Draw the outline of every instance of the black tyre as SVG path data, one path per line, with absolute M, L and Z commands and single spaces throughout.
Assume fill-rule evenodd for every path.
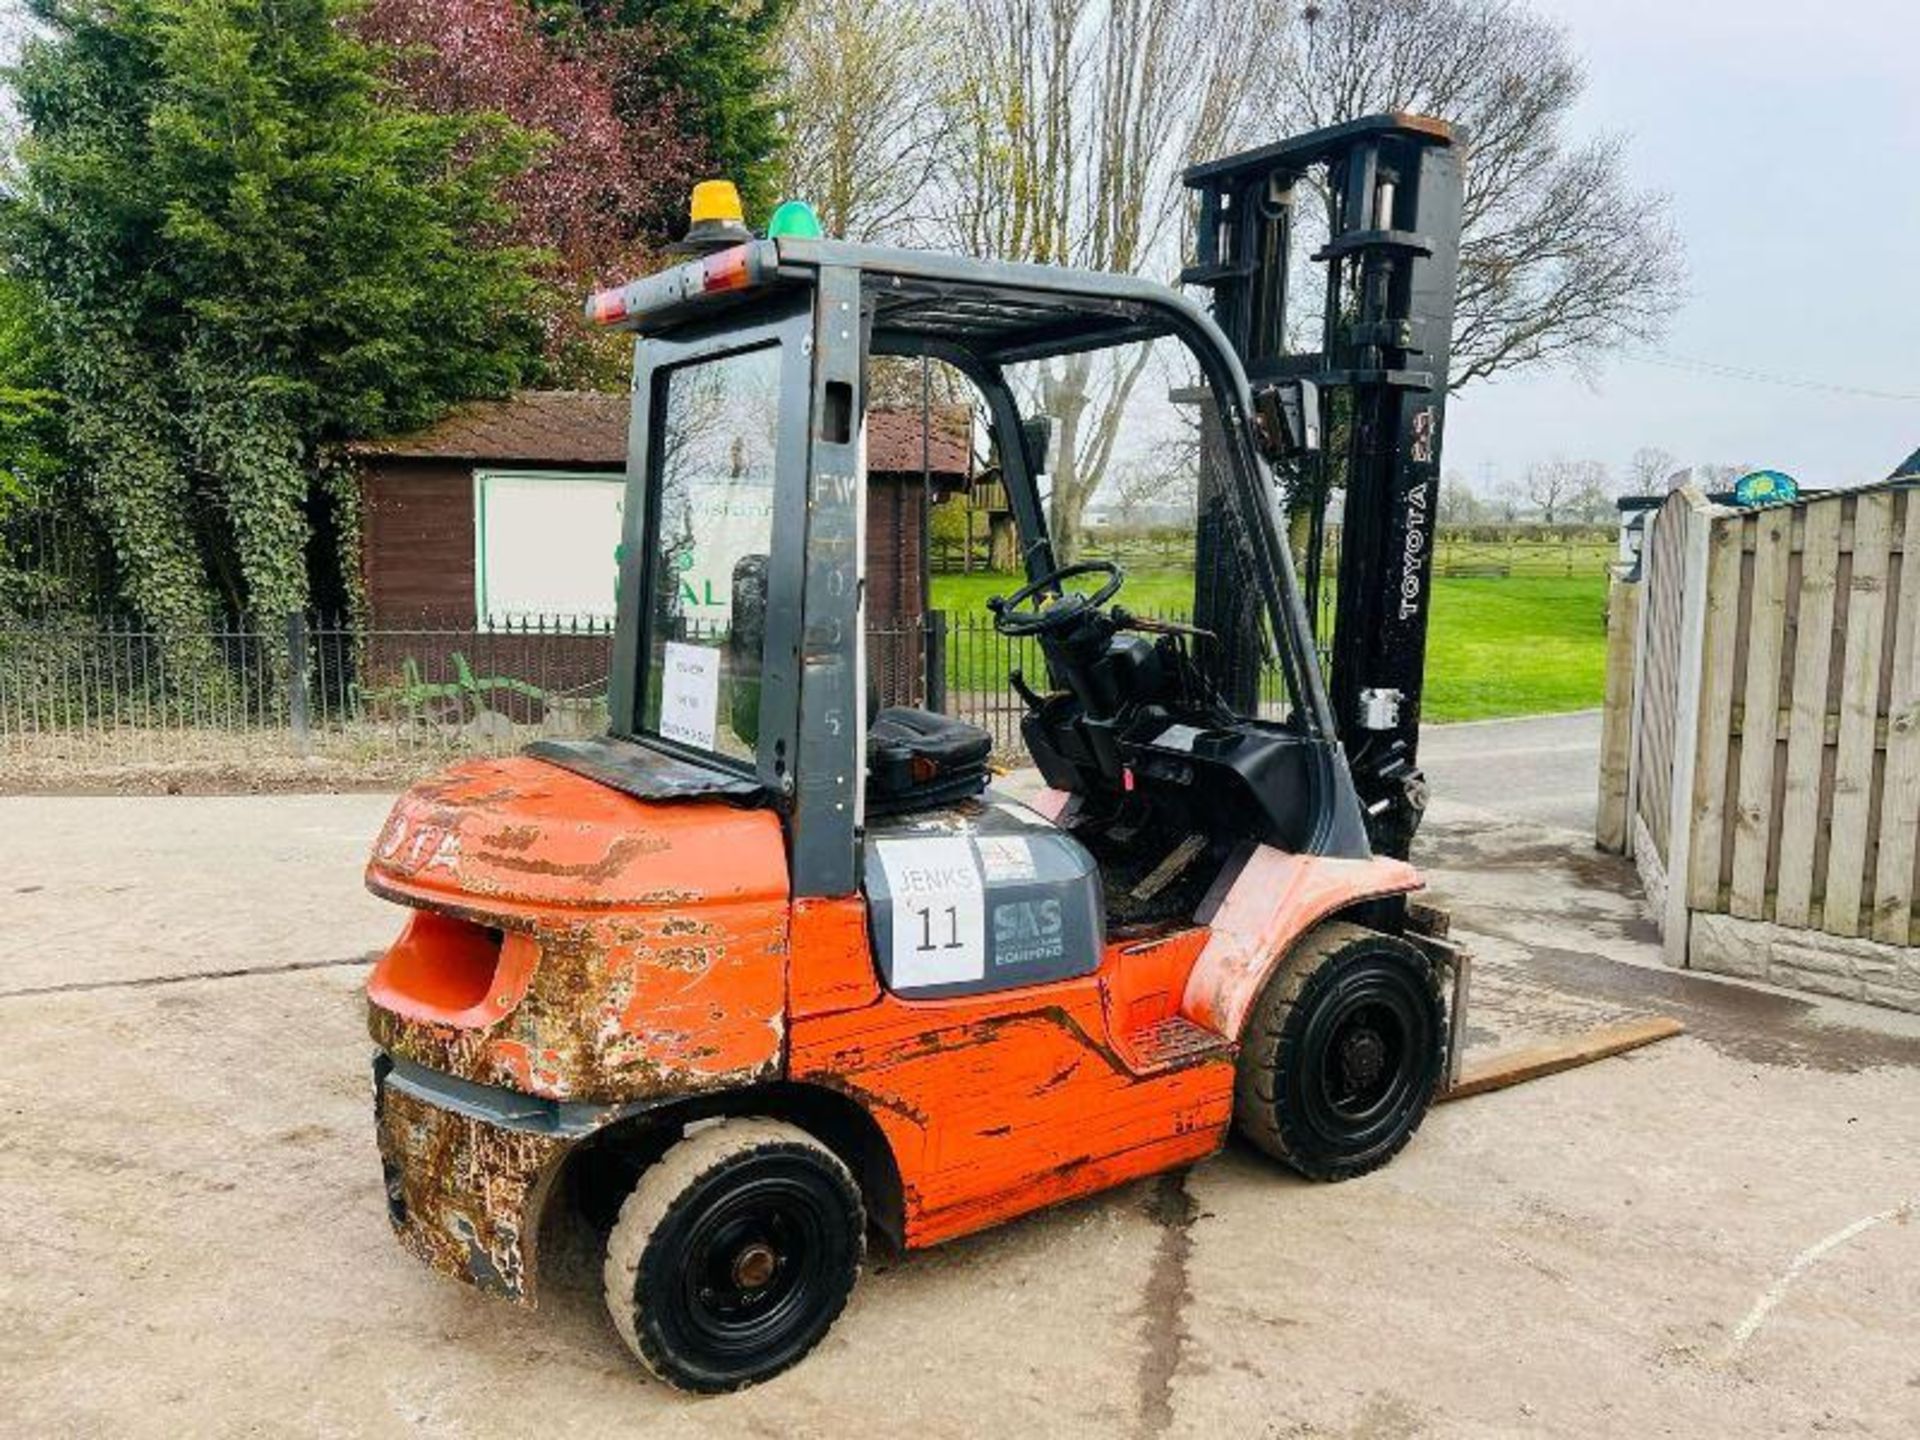
M 1237 1063 L 1234 1122 L 1246 1139 L 1310 1179 L 1333 1181 L 1361 1175 L 1386 1164 L 1416 1132 L 1430 1105 L 1445 1061 L 1445 1020 L 1435 971 L 1423 952 L 1405 941 L 1349 923 L 1332 921 L 1307 934 L 1278 966 L 1248 1018 Z
M 653 1375 L 679 1389 L 708 1393 L 734 1390 L 764 1380 L 796 1363 L 824 1336 L 847 1302 L 864 1257 L 864 1213 L 858 1188 L 843 1162 L 806 1132 L 782 1122 L 752 1118 L 723 1121 L 681 1139 L 645 1172 L 623 1204 L 609 1241 L 603 1271 L 606 1304 L 622 1339 Z

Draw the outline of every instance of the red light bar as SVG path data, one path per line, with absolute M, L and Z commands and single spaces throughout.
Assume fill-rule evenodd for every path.
M 649 315 L 664 313 L 704 295 L 750 288 L 763 273 L 755 258 L 756 247 L 764 241 L 732 246 L 622 286 L 592 293 L 584 310 L 590 323 L 600 326 L 635 325 Z
M 706 257 L 702 262 L 703 278 L 702 290 L 708 293 L 743 288 L 749 283 L 748 246 L 739 245 Z
M 598 325 L 614 325 L 627 317 L 626 287 L 597 291 L 590 297 L 587 308 L 589 322 Z

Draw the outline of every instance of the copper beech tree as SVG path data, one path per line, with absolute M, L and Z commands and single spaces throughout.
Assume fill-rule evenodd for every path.
M 532 135 L 537 148 L 532 163 L 502 186 L 509 215 L 496 233 L 498 243 L 529 248 L 555 292 L 544 314 L 548 354 L 561 381 L 610 380 L 613 367 L 578 320 L 578 299 L 593 289 L 646 269 L 678 216 L 703 157 L 701 144 L 683 126 L 672 95 L 654 96 L 644 110 L 622 103 L 621 90 L 650 63 L 653 40 L 640 28 L 600 30 L 545 24 L 525 0 L 373 0 L 358 22 L 363 35 L 387 48 L 389 72 L 413 105 L 437 114 L 495 113 Z

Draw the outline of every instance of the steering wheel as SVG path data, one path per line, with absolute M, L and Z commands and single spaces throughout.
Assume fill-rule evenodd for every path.
M 1010 637 L 1042 636 L 1069 628 L 1090 610 L 1095 610 L 1109 602 L 1120 591 L 1126 577 L 1122 568 L 1114 561 L 1096 560 L 1063 566 L 1030 582 L 1011 596 L 990 598 L 987 603 L 997 633 Z M 1109 577 L 1093 595 L 1063 593 L 1061 587 L 1064 581 L 1095 574 Z M 1056 597 L 1052 603 L 1018 614 L 1021 606 L 1037 601 L 1049 591 Z

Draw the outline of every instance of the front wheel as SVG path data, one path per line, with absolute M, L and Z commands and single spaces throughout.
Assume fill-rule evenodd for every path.
M 803 1358 L 839 1316 L 857 1278 L 864 1253 L 864 1212 L 856 1182 L 839 1158 L 802 1129 L 771 1119 L 725 1120 L 680 1140 L 644 1173 L 623 1205 L 607 1246 L 603 1274 L 606 1304 L 622 1339 L 652 1374 L 679 1389 L 700 1392 L 733 1391 L 771 1377 Z
M 1435 971 L 1423 952 L 1403 940 L 1345 922 L 1329 922 L 1310 932 L 1276 968 L 1248 1019 L 1236 1068 L 1235 1125 L 1250 1142 L 1312 1180 L 1342 1180 L 1366 1173 L 1387 1163 L 1419 1129 L 1437 1087 L 1445 1055 L 1445 1020 Z

